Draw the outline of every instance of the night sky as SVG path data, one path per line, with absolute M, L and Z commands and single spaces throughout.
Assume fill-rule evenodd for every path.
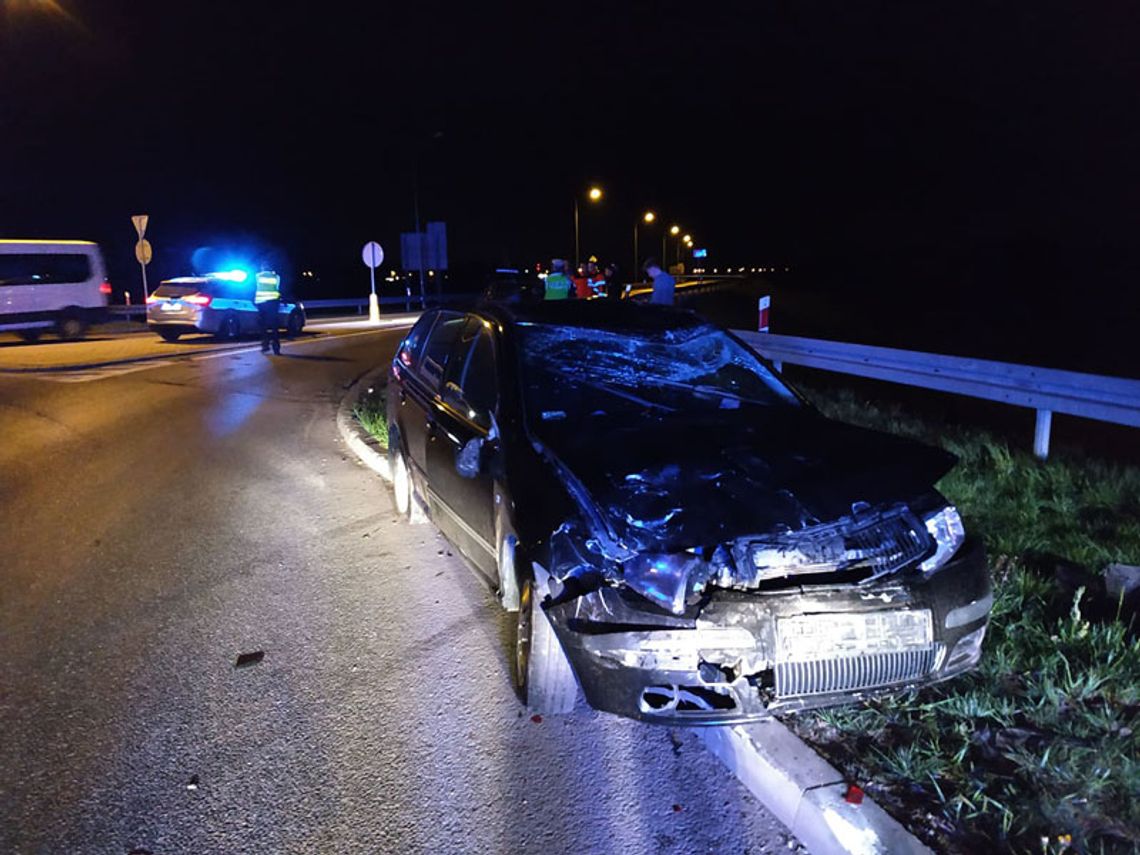
M 1140 206 L 1140 58 L 1137 11 L 1109 4 L 709 3 L 661 4 L 457 4 L 197 2 L 113 3 L 72 0 L 0 0 L 0 234 L 9 237 L 90 237 L 103 243 L 113 270 L 131 275 L 131 213 L 149 212 L 158 275 L 186 272 L 194 247 L 252 244 L 275 251 L 283 268 L 318 268 L 328 281 L 357 270 L 360 244 L 378 238 L 394 257 L 400 231 L 413 227 L 413 176 L 418 166 L 422 218 L 447 221 L 454 267 L 523 264 L 573 252 L 572 200 L 594 181 L 607 190 L 601 206 L 582 205 L 583 251 L 632 264 L 632 223 L 646 207 L 682 225 L 710 250 L 710 263 L 789 263 L 806 269 L 879 259 L 915 273 L 990 265 L 1047 291 L 1069 286 L 1082 263 L 1096 287 L 1119 287 L 1121 270 L 1131 270 Z M 660 247 L 660 231 L 650 230 L 645 244 Z

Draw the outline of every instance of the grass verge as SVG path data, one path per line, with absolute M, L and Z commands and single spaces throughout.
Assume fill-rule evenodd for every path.
M 388 446 L 388 431 L 386 409 L 386 386 L 372 386 L 367 388 L 358 400 L 354 408 L 354 414 L 356 418 L 369 434 L 373 436 L 381 447 L 386 450 Z
M 960 463 L 938 486 L 961 510 L 968 528 L 984 537 L 994 573 L 995 603 L 982 661 L 977 671 L 944 685 L 858 707 L 802 715 L 788 720 L 797 733 L 933 847 L 945 852 L 1140 852 L 1140 745 L 1135 734 L 1140 712 L 1140 644 L 1132 603 L 1107 598 L 1100 573 L 1108 562 L 1140 564 L 1140 470 L 1098 461 L 1057 457 L 1042 463 L 991 434 L 924 423 L 889 403 L 873 403 L 844 390 L 799 384 L 820 409 L 832 417 L 941 445 L 959 456 Z

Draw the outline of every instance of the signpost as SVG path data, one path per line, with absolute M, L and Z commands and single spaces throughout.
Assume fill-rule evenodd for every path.
M 135 249 L 135 255 L 140 265 L 144 300 L 144 305 L 148 298 L 148 289 L 146 271 L 146 267 L 151 261 L 153 257 L 153 251 L 150 243 L 144 237 L 150 215 L 142 215 L 133 215 L 131 219 L 138 236 L 138 240 Z
M 379 309 L 375 283 L 375 271 L 383 262 L 385 256 L 382 248 L 376 241 L 370 241 L 364 245 L 362 252 L 363 263 L 370 268 L 371 290 L 369 301 L 369 318 L 371 323 L 379 323 Z

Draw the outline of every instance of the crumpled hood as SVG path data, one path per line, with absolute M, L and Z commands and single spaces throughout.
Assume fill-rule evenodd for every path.
M 620 542 L 633 549 L 665 552 L 715 544 L 745 535 L 799 528 L 850 514 L 855 501 L 876 505 L 908 501 L 929 489 L 956 461 L 950 453 L 906 439 L 830 421 L 807 409 L 778 407 L 759 411 L 753 409 L 728 417 L 665 420 L 607 432 L 591 432 L 588 442 L 566 430 L 542 438 L 587 490 Z

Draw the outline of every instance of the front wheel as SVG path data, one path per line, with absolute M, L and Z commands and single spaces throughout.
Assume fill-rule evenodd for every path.
M 530 712 L 541 714 L 563 714 L 571 712 L 576 701 L 578 689 L 574 673 L 551 624 L 537 597 L 533 579 L 527 577 L 520 585 L 514 656 L 514 672 L 515 686 Z

